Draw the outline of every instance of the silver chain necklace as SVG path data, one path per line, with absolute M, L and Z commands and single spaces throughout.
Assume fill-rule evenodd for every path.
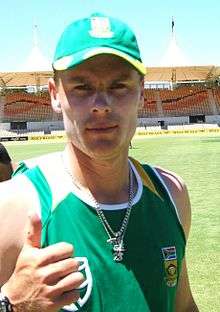
M 106 218 L 101 208 L 99 203 L 96 200 L 88 188 L 88 193 L 90 198 L 94 204 L 95 209 L 100 220 L 109 238 L 108 237 L 107 243 L 110 243 L 112 246 L 114 258 L 113 257 L 114 261 L 119 262 L 123 260 L 124 253 L 126 250 L 124 244 L 124 238 L 128 224 L 130 215 L 131 213 L 133 197 L 134 197 L 133 188 L 133 172 L 129 163 L 129 175 L 128 200 L 128 204 L 127 206 L 125 215 L 122 221 L 120 229 L 116 232 L 113 230 Z M 76 179 L 72 174 L 68 168 L 65 161 L 62 152 L 62 159 L 64 166 L 64 168 L 68 175 L 70 176 L 73 183 L 75 185 L 80 189 L 81 189 L 82 191 L 83 187 Z

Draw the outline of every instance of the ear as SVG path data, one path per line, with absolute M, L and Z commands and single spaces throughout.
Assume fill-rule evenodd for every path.
M 48 81 L 48 89 L 50 96 L 51 100 L 51 104 L 52 108 L 55 112 L 59 114 L 62 113 L 61 104 L 59 100 L 59 96 L 58 92 L 57 87 L 53 78 L 50 78 Z
M 141 82 L 141 88 L 140 97 L 139 104 L 139 108 L 143 108 L 144 106 L 144 93 L 145 95 L 144 88 L 144 77 Z

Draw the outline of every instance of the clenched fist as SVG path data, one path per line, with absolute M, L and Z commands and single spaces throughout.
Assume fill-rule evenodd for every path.
M 73 257 L 73 245 L 62 242 L 40 249 L 41 231 L 41 222 L 38 215 L 34 214 L 29 217 L 27 228 L 27 232 L 24 245 L 18 258 L 16 264 L 14 271 L 7 283 L 3 285 L 2 290 L 3 294 L 9 298 L 13 306 L 13 311 L 32 312 L 53 312 L 58 311 L 64 306 L 77 301 L 79 297 L 79 292 L 77 289 L 84 281 L 84 277 L 82 273 L 78 272 L 79 264 Z

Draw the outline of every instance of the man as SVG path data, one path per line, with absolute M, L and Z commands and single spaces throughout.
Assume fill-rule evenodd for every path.
M 184 257 L 185 251 L 185 239 L 188 235 L 190 224 L 190 205 L 186 188 L 182 180 L 175 175 L 163 169 L 139 164 L 135 159 L 128 159 L 129 144 L 135 132 L 138 106 L 143 104 L 145 66 L 141 61 L 139 50 L 134 34 L 127 25 L 115 19 L 98 13 L 69 25 L 62 35 L 57 46 L 53 63 L 55 78 L 49 80 L 49 90 L 53 109 L 58 113 L 62 113 L 68 141 L 64 152 L 43 156 L 36 160 L 22 164 L 22 171 L 27 165 L 27 170 L 1 186 L 1 227 L 0 256 L 1 262 L 2 304 L 9 308 L 13 305 L 13 311 L 85 311 L 89 312 L 132 311 L 145 312 L 198 311 L 191 294 Z M 8 194 L 13 185 L 13 194 Z M 22 230 L 27 222 L 26 231 Z
M 6 148 L 5 147 L 1 142 L 0 144 L 0 182 L 5 181 L 11 178 L 11 176 L 13 172 L 13 165 L 11 161 L 11 159 Z

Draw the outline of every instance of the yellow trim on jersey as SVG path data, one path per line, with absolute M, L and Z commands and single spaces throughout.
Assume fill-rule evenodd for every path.
M 141 165 L 138 161 L 131 157 L 129 157 L 129 158 L 135 167 L 142 180 L 144 186 L 148 187 L 147 188 L 161 199 L 163 200 L 160 195 L 157 191 L 152 181 L 149 176 L 145 171 Z

